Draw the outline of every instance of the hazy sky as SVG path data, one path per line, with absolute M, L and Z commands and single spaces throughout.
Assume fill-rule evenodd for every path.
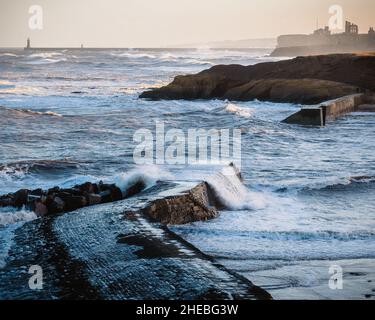
M 296 33 L 310 33 L 315 28 L 317 17 L 321 26 L 328 23 L 329 16 L 328 9 L 333 4 L 343 5 L 345 18 L 359 24 L 361 32 L 367 32 L 370 25 L 375 26 L 375 0 L 206 0 L 0 0 L 0 46 L 13 47 L 25 46 L 26 37 L 30 36 L 33 46 L 78 46 L 82 43 L 87 47 L 154 47 L 190 43 L 198 43 L 210 41 L 233 40 L 253 38 L 275 37 L 281 34 Z M 43 30 L 33 30 L 29 29 L 29 8 L 33 5 L 40 5 L 43 9 Z

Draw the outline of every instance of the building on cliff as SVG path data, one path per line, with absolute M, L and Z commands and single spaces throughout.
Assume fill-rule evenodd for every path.
M 283 55 L 287 56 L 308 55 L 338 53 L 349 53 L 361 51 L 375 51 L 375 32 L 373 27 L 370 28 L 367 34 L 359 34 L 359 26 L 346 20 L 345 27 L 345 31 L 342 33 L 332 33 L 328 27 L 315 30 L 313 33 L 308 35 L 302 34 L 282 35 L 277 38 L 277 47 L 272 54 L 274 56 L 278 56 Z

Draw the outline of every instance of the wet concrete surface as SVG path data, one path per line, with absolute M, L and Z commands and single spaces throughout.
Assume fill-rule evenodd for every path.
M 192 186 L 162 183 L 132 198 L 118 202 L 83 208 L 60 216 L 43 218 L 27 223 L 17 230 L 6 266 L 0 270 L 0 299 L 109 299 L 113 300 L 142 299 L 269 299 L 270 295 L 265 291 L 253 285 L 249 280 L 227 269 L 169 230 L 167 226 L 151 220 L 142 214 L 141 209 L 151 202 L 169 195 L 174 195 Z M 28 285 L 31 276 L 28 272 L 30 265 L 39 265 L 43 271 L 43 290 L 31 290 Z

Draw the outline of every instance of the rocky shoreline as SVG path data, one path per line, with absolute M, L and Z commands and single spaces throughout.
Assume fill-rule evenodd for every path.
M 218 65 L 194 75 L 177 76 L 169 85 L 144 92 L 139 96 L 142 98 L 156 100 L 166 100 L 183 99 L 187 100 L 204 99 L 226 99 L 234 101 L 250 101 L 256 99 L 263 101 L 305 104 L 317 104 L 325 101 L 339 98 L 343 96 L 359 93 L 375 93 L 375 74 L 371 71 L 375 69 L 375 53 L 369 53 L 365 54 L 338 54 L 318 56 L 298 57 L 294 59 L 276 62 L 262 63 L 252 66 L 230 65 Z

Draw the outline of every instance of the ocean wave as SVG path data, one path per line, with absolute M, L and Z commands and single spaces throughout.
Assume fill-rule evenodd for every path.
M 43 52 L 39 53 L 34 53 L 26 57 L 30 60 L 24 62 L 27 64 L 35 65 L 46 64 L 51 64 L 68 61 L 66 57 L 62 57 L 65 55 L 63 53 L 57 52 Z
M 350 189 L 354 189 L 363 186 L 367 186 L 372 185 L 375 181 L 375 176 L 369 175 L 371 176 L 355 176 L 347 178 L 342 178 L 336 179 L 330 183 L 318 183 L 314 185 L 306 187 L 302 189 L 303 192 L 316 191 L 340 191 Z
M 120 53 L 111 53 L 112 56 L 119 57 L 124 58 L 122 57 L 133 59 L 156 59 L 156 56 L 154 55 L 149 54 L 145 53 L 139 53 L 134 52 L 134 53 L 127 52 L 124 52 Z
M 0 226 L 3 227 L 22 222 L 26 222 L 34 220 L 37 218 L 36 214 L 32 211 L 27 210 L 23 208 L 24 209 L 18 210 L 14 208 L 3 207 L 5 208 L 0 208 Z
M 62 59 L 46 59 L 30 61 L 26 62 L 26 64 L 33 65 L 51 64 L 53 64 L 68 61 L 66 60 L 68 59 L 64 58 Z
M 0 57 L 17 57 L 19 56 L 13 53 L 2 53 L 1 55 L 0 53 Z
M 8 257 L 9 251 L 11 247 L 13 242 L 14 234 L 15 230 L 21 226 L 25 223 L 37 219 L 36 213 L 23 209 L 19 210 L 14 208 L 2 207 L 0 210 L 0 269 L 6 265 L 6 260 Z
M 126 195 L 129 189 L 133 187 L 138 184 L 142 184 L 145 189 L 149 188 L 155 185 L 158 181 L 167 180 L 171 180 L 175 177 L 170 173 L 157 166 L 153 165 L 151 166 L 141 166 L 134 169 L 128 172 L 119 174 L 112 178 L 113 182 L 121 189 L 124 195 Z
M 375 182 L 375 176 L 357 176 L 355 177 L 351 177 L 350 179 L 350 183 L 371 183 Z
M 166 62 L 166 61 L 170 62 L 174 62 L 178 61 L 179 57 L 175 55 L 168 52 L 169 53 L 165 53 L 161 55 L 159 59 L 162 61 Z
M 79 167 L 79 163 L 68 160 L 33 160 L 29 161 L 22 161 L 11 163 L 4 164 L 0 164 L 0 178 L 6 179 L 21 178 L 28 174 L 33 173 L 49 173 L 59 171 L 64 171 L 70 169 L 76 169 Z
M 0 85 L 0 94 L 19 95 L 32 95 L 34 96 L 42 94 L 40 89 L 35 87 L 30 87 L 16 86 L 14 85 L 11 84 L 7 85 Z
M 64 54 L 60 52 L 42 52 L 40 53 L 34 53 L 29 55 L 28 58 L 40 58 L 47 59 L 52 58 L 57 56 L 61 56 Z
M 201 65 L 213 66 L 216 64 L 210 61 L 201 60 L 197 59 L 188 59 L 185 61 L 187 64 L 194 65 Z
M 38 111 L 26 109 L 16 109 L 4 107 L 0 106 L 0 112 L 7 113 L 8 113 L 12 116 L 20 117 L 35 116 L 43 116 L 60 117 L 64 117 L 60 114 L 52 111 Z
M 249 191 L 236 174 L 236 170 L 232 167 L 225 167 L 220 173 L 206 177 L 206 181 L 213 190 L 218 201 L 226 208 L 230 210 L 251 210 L 262 209 L 266 207 L 266 197 L 260 192 Z
M 252 115 L 252 110 L 245 108 L 240 107 L 232 103 L 228 103 L 225 109 L 225 110 L 230 113 L 233 113 L 241 117 L 248 118 L 250 118 Z

